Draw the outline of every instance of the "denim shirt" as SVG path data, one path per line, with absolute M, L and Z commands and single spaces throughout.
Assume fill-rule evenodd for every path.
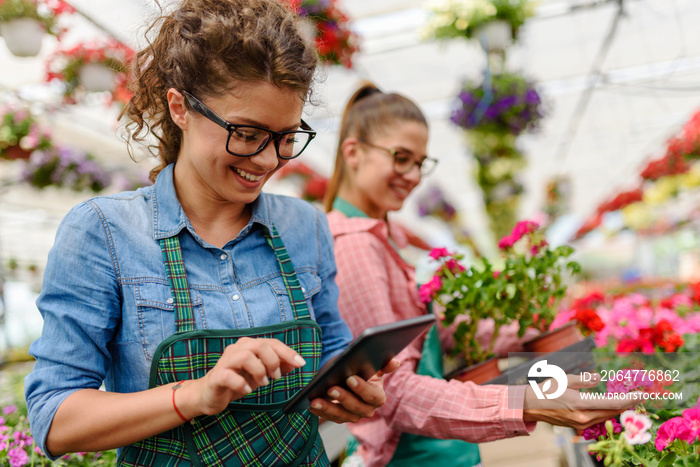
M 263 234 L 263 226 L 275 225 L 290 255 L 308 304 L 311 316 L 321 327 L 323 339 L 321 366 L 342 351 L 353 337 L 339 313 L 333 242 L 324 213 L 305 202 L 292 198 L 262 193 L 252 204 L 252 218 L 245 228 L 221 249 L 208 244 L 194 230 L 175 195 L 172 164 L 160 173 L 154 186 L 108 196 L 93 198 L 73 208 L 62 221 L 49 255 L 41 293 L 36 302 L 44 320 L 42 336 L 31 345 L 30 352 L 36 359 L 35 369 L 25 378 L 25 392 L 32 431 L 39 447 L 46 452 L 46 437 L 57 408 L 68 395 L 82 388 L 100 388 L 103 383 L 107 391 L 126 393 L 147 389 L 152 358 L 159 343 L 175 332 L 173 300 L 158 240 L 178 234 L 189 281 L 197 329 L 238 329 L 269 325 L 293 319 L 292 309 L 278 263 Z

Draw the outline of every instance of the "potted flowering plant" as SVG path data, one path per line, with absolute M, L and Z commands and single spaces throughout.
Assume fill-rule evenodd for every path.
M 111 175 L 97 163 L 93 156 L 65 147 L 56 147 L 46 150 L 34 151 L 31 156 L 21 175 L 22 180 L 37 188 L 41 189 L 51 186 L 70 188 L 75 191 L 80 191 L 88 189 L 96 193 L 101 191 L 111 184 Z
M 313 42 L 318 53 L 320 60 L 325 63 L 342 65 L 347 68 L 352 68 L 352 55 L 359 50 L 357 35 L 348 28 L 349 17 L 337 6 L 337 0 L 286 0 L 291 9 L 298 13 L 300 20 L 299 25 L 301 31 L 309 40 Z
M 90 92 L 101 92 L 110 91 L 114 100 L 125 103 L 130 99 L 131 94 L 126 88 L 128 81 L 129 67 L 134 57 L 134 51 L 127 46 L 115 40 L 103 42 L 80 43 L 68 49 L 57 50 L 46 62 L 46 82 L 56 79 L 66 83 L 65 97 L 72 98 L 79 86 Z
M 45 33 L 56 35 L 58 31 L 56 25 L 56 17 L 63 13 L 74 12 L 73 8 L 62 0 L 5 0 L 0 3 L 0 33 L 5 40 L 6 45 L 13 55 L 21 57 L 32 57 L 38 55 L 41 48 L 43 37 Z
M 432 0 L 428 5 L 429 17 L 422 32 L 423 38 L 446 39 L 462 37 L 467 39 L 479 38 L 482 46 L 485 50 L 504 50 L 512 41 L 517 39 L 519 30 L 526 20 L 534 14 L 534 6 L 531 0 Z
M 434 300 L 444 308 L 444 325 L 456 324 L 454 335 L 455 344 L 454 353 L 464 355 L 465 361 L 469 366 L 493 357 L 493 348 L 501 326 L 517 321 L 519 325 L 519 337 L 523 336 L 527 328 L 547 329 L 554 319 L 559 303 L 564 296 L 567 288 L 564 282 L 566 272 L 579 273 L 580 265 L 568 259 L 574 250 L 566 245 L 550 249 L 537 223 L 524 221 L 517 224 L 511 233 L 498 243 L 503 255 L 502 266 L 498 270 L 487 258 L 482 258 L 482 264 L 466 267 L 461 264 L 462 256 L 443 249 L 434 249 L 430 256 L 441 263 L 432 280 L 422 285 L 420 291 L 421 300 L 427 303 Z M 494 322 L 494 333 L 486 346 L 482 345 L 477 338 L 479 320 L 491 318 Z
M 47 149 L 51 147 L 50 135 L 41 129 L 33 116 L 28 109 L 15 106 L 0 107 L 0 159 L 28 159 L 32 151 L 36 149 Z

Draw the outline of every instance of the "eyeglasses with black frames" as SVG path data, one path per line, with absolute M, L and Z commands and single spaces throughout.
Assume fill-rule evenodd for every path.
M 359 140 L 361 143 L 373 148 L 381 150 L 391 155 L 394 160 L 393 169 L 397 174 L 402 175 L 409 173 L 415 165 L 418 166 L 421 176 L 425 176 L 431 173 L 435 168 L 437 166 L 438 160 L 430 157 L 426 157 L 421 160 L 416 160 L 414 156 L 411 152 L 401 149 L 396 149 L 388 148 L 370 143 L 364 140 Z
M 300 129 L 278 132 L 258 126 L 233 124 L 219 116 L 189 92 L 183 90 L 183 94 L 193 109 L 211 121 L 228 131 L 227 145 L 226 149 L 229 154 L 240 157 L 250 157 L 262 152 L 272 140 L 278 157 L 287 160 L 298 157 L 306 148 L 317 133 L 302 119 Z

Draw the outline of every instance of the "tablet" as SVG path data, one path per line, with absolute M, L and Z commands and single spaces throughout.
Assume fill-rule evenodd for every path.
M 307 409 L 310 405 L 310 401 L 319 397 L 327 397 L 327 392 L 332 385 L 347 388 L 345 381 L 350 375 L 356 375 L 366 380 L 372 376 L 423 332 L 435 323 L 435 317 L 432 313 L 418 317 L 387 324 L 380 325 L 366 329 L 337 357 L 323 368 L 311 381 L 288 401 L 282 409 L 286 413 Z

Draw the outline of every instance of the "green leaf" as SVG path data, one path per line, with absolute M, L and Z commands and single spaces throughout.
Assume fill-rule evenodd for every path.
M 676 453 L 674 452 L 668 452 L 667 454 L 663 456 L 658 465 L 660 467 L 666 467 L 674 465 L 674 462 L 676 458 Z

